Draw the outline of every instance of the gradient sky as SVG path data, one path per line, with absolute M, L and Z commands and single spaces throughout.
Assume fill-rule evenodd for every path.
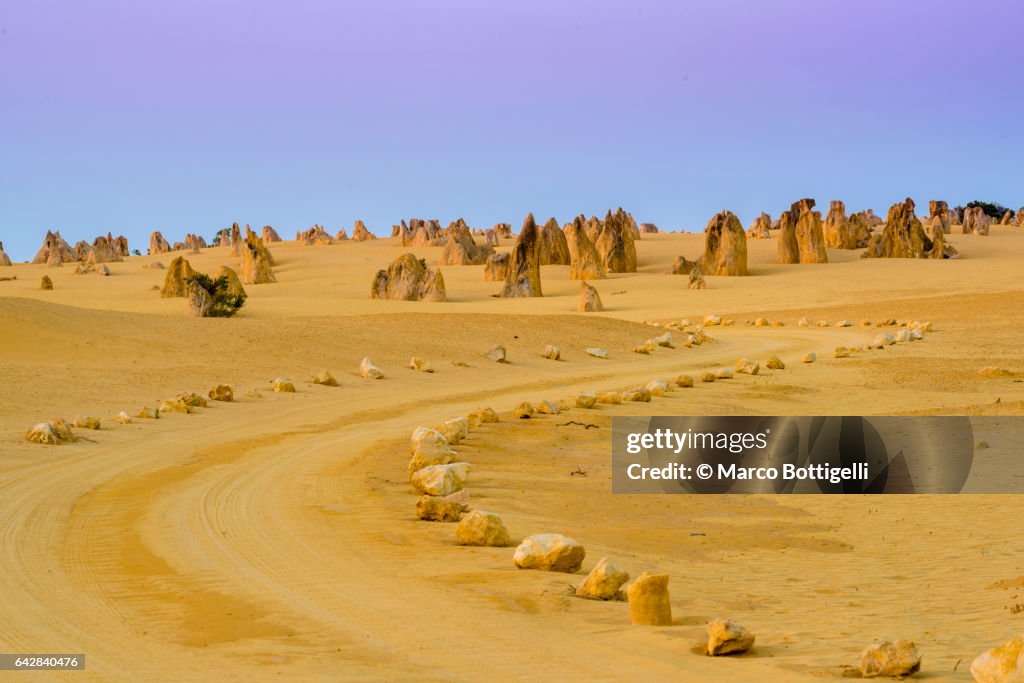
M 800 196 L 843 199 L 850 211 L 872 206 L 880 215 L 904 196 L 961 203 L 978 198 L 1016 207 L 1024 203 L 1024 4 L 1016 0 L 935 0 L 628 2 L 339 1 L 181 0 L 175 2 L 4 0 L 0 10 L 0 239 L 16 261 L 32 257 L 47 228 L 58 228 L 72 242 L 112 230 L 145 252 L 150 231 L 160 229 L 173 242 L 189 231 L 208 237 L 233 221 L 277 227 L 286 238 L 318 221 L 333 232 L 359 218 L 381 235 L 402 217 L 465 218 L 473 226 L 520 222 L 528 211 L 565 220 L 619 206 L 665 229 L 702 228 L 712 214 L 728 207 L 746 224 L 763 209 L 774 215 Z

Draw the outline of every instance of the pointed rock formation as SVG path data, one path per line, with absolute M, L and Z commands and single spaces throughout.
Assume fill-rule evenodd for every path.
M 510 253 L 510 259 L 504 287 L 499 296 L 503 297 L 538 297 L 543 296 L 541 287 L 540 270 L 540 250 L 539 232 L 531 212 L 525 220 L 513 248 Z
M 865 248 L 873 231 L 873 226 L 865 212 L 859 212 L 851 215 L 849 219 L 850 223 L 850 231 L 857 248 Z
M 578 216 L 573 223 L 566 226 L 564 233 L 570 257 L 570 279 L 578 280 L 587 279 L 601 279 L 606 277 L 606 270 L 596 247 L 588 235 L 582 216 Z
M 830 203 L 830 208 L 823 225 L 823 230 L 825 246 L 838 249 L 857 249 L 856 237 L 846 213 L 844 202 L 833 199 Z
M 311 227 L 297 236 L 297 241 L 306 246 L 321 245 L 330 245 L 334 241 L 330 234 L 319 224 L 315 224 Z
M 237 222 L 232 224 L 230 236 L 231 240 L 232 256 L 242 256 L 243 252 L 243 240 L 241 231 Z
M 650 223 L 640 223 L 640 234 L 656 234 L 660 232 L 656 224 Z
M 952 222 L 947 202 L 939 200 L 933 200 L 929 202 L 929 223 L 933 225 L 936 223 L 941 227 L 941 231 L 946 234 L 950 234 Z
M 474 237 L 465 222 L 461 218 L 448 226 L 445 245 L 441 255 L 440 265 L 479 265 L 484 264 L 493 252 L 493 248 L 488 245 L 481 246 L 476 244 Z M 415 243 L 426 237 L 425 229 L 419 228 L 414 239 L 414 246 L 424 246 Z
M 425 300 L 434 301 L 447 301 L 443 278 L 439 271 L 433 271 L 427 267 L 425 260 L 416 258 L 414 254 L 407 253 L 395 259 L 387 269 L 378 271 L 371 286 L 371 298 L 413 301 Z
M 614 214 L 609 211 L 606 216 L 603 226 L 595 244 L 606 272 L 611 273 L 635 273 L 637 266 L 636 248 L 634 243 L 635 237 L 631 225 L 632 218 L 625 213 L 620 207 Z
M 44 275 L 41 279 L 40 290 L 53 290 L 54 286 L 52 280 L 49 276 Z
M 780 215 L 779 262 L 787 264 L 798 263 L 828 263 L 820 212 L 813 211 L 816 202 L 808 197 L 792 204 L 790 210 Z
M 769 239 L 771 236 L 770 232 L 772 221 L 769 214 L 762 212 L 753 222 L 748 229 L 746 234 L 748 238 L 757 239 Z
M 581 283 L 577 310 L 580 312 L 590 312 L 603 311 L 603 305 L 596 289 L 585 281 Z
M 276 282 L 276 278 L 272 270 L 273 260 L 270 252 L 259 237 L 246 225 L 246 239 L 242 244 L 242 254 L 241 279 L 244 284 L 263 284 Z
M 47 230 L 42 246 L 33 259 L 31 263 L 38 265 L 45 264 L 49 267 L 60 266 L 67 262 L 74 262 L 80 259 L 77 254 L 60 235 L 60 231 L 52 232 Z
M 1013 212 L 1010 210 L 1006 210 L 1001 219 L 1000 224 L 1004 226 L 1008 226 L 1012 224 L 1013 216 Z
M 491 254 L 487 259 L 484 271 L 484 281 L 494 281 L 503 282 L 507 277 L 510 260 L 510 254 L 506 252 Z
M 160 298 L 169 298 L 184 297 L 188 295 L 188 279 L 192 277 L 196 274 L 187 260 L 182 256 L 178 256 L 172 262 L 166 273 L 164 284 L 160 292 Z
M 555 219 L 551 218 L 541 227 L 539 236 L 540 246 L 540 265 L 570 265 L 571 261 L 570 253 L 566 238 Z
M 265 245 L 282 241 L 279 235 L 273 227 L 269 225 L 265 225 L 262 229 L 261 239 Z
M 866 250 L 862 255 L 863 258 L 940 258 L 952 256 L 948 248 L 944 250 L 941 242 L 937 244 L 926 233 L 920 221 L 914 213 L 915 203 L 908 197 L 904 202 L 895 204 L 890 208 L 884 231 L 872 235 Z
M 149 254 L 154 255 L 163 253 L 167 253 L 171 251 L 170 245 L 163 236 L 160 231 L 154 231 L 151 235 L 150 239 Z
M 123 260 L 113 244 L 108 241 L 106 237 L 98 236 L 94 241 L 88 251 L 85 259 L 87 263 L 94 264 L 98 264 L 112 262 L 120 262 Z
M 369 232 L 361 220 L 356 220 L 353 231 L 352 238 L 353 241 L 358 241 L 373 240 L 377 239 L 376 236 Z
M 0 267 L 7 266 L 11 266 L 12 263 L 8 255 L 4 252 L 3 245 L 2 241 L 0 241 Z
M 747 265 L 747 256 L 746 235 L 738 218 L 732 212 L 722 211 L 710 220 L 705 230 L 705 251 L 700 263 L 702 273 L 709 275 L 744 276 L 748 274 Z

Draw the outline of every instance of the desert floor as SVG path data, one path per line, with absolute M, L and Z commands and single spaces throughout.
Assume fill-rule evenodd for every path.
M 443 267 L 449 303 L 376 301 L 368 297 L 372 275 L 406 250 L 389 239 L 327 246 L 272 245 L 278 284 L 247 287 L 251 297 L 237 319 L 190 319 L 184 299 L 160 299 L 152 289 L 166 274 L 141 265 L 175 255 L 127 258 L 107 278 L 23 264 L 1 269 L 0 313 L 0 652 L 86 653 L 86 672 L 18 674 L 16 680 L 566 680 L 789 681 L 848 676 L 860 650 L 877 638 L 915 640 L 924 657 L 921 679 L 967 681 L 974 656 L 1024 630 L 1024 556 L 1016 526 L 1024 509 L 1019 496 L 617 496 L 610 494 L 610 417 L 629 414 L 932 414 L 1019 415 L 1024 413 L 1024 345 L 1020 340 L 1024 292 L 1024 229 L 996 226 L 989 237 L 950 235 L 963 257 L 956 261 L 860 260 L 858 252 L 831 251 L 829 265 L 774 266 L 775 240 L 749 240 L 751 277 L 708 279 L 708 290 L 687 290 L 685 277 L 664 274 L 675 255 L 699 256 L 703 235 L 654 235 L 637 242 L 641 272 L 594 281 L 607 310 L 594 314 L 575 313 L 578 288 L 565 267 L 543 267 L 543 299 L 502 300 L 479 266 Z M 452 525 L 417 521 L 406 468 L 410 432 L 482 406 L 497 409 L 502 422 L 477 427 L 456 449 L 475 466 L 468 486 L 473 506 L 500 513 L 516 542 L 531 533 L 564 532 L 587 546 L 583 573 L 606 555 L 637 575 L 646 570 L 669 573 L 675 626 L 631 627 L 626 603 L 581 600 L 568 594 L 580 576 L 515 569 L 511 549 L 457 546 Z M 513 420 L 509 412 L 519 400 L 564 399 L 581 390 L 614 390 L 776 354 L 788 368 L 677 391 L 650 402 Z M 643 321 L 701 320 L 708 313 L 736 320 L 736 326 L 708 328 L 712 343 L 634 355 L 632 347 L 662 331 Z M 237 401 L 120 426 L 110 419 L 188 390 L 203 393 L 221 381 L 233 385 Z M 930 320 L 936 329 L 923 340 L 835 360 L 833 347 L 865 344 L 879 331 L 858 322 L 888 318 Z M 706 620 L 731 616 L 758 635 L 753 654 L 710 659 L 699 654 Z M 23 432 L 37 421 L 97 414 L 105 425 L 73 444 L 50 447 L 26 443 Z M 239 265 L 225 247 L 188 257 L 199 271 Z M 383 381 L 363 380 L 356 370 L 366 355 L 388 374 Z M 799 317 L 854 321 L 854 327 L 798 328 Z M 308 381 L 323 368 L 334 373 L 342 387 L 318 387 Z M 507 347 L 509 363 L 494 363 L 482 355 L 495 342 Z M 1022 375 L 986 379 L 977 370 L 992 364 Z M 274 377 L 293 379 L 297 394 L 271 393 Z M 433 375 L 406 369 L 413 354 L 432 362 Z M 561 346 L 563 361 L 541 358 L 546 343 Z M 607 361 L 584 355 L 588 345 L 608 349 Z M 440 248 L 412 250 L 435 266 Z M 746 326 L 760 315 L 785 327 Z M 596 430 L 562 425 L 571 419 L 599 425 Z M 37 288 L 44 273 L 55 281 L 53 292 Z M 816 364 L 798 362 L 806 351 L 818 352 Z

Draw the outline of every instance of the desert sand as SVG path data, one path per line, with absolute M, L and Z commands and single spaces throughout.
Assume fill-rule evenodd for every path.
M 587 680 L 796 681 L 848 676 L 861 650 L 875 639 L 911 638 L 923 655 L 921 679 L 967 681 L 974 657 L 1023 630 L 1024 570 L 1015 523 L 1024 506 L 1019 496 L 612 496 L 609 449 L 611 417 L 630 414 L 931 414 L 1018 415 L 1024 412 L 1024 346 L 1020 342 L 1024 289 L 1024 228 L 994 225 L 989 236 L 948 234 L 959 260 L 859 259 L 860 251 L 828 250 L 828 264 L 777 265 L 775 240 L 748 240 L 749 277 L 707 277 L 707 289 L 689 290 L 686 276 L 664 274 L 679 254 L 694 260 L 703 250 L 703 234 L 654 234 L 637 241 L 639 272 L 594 280 L 605 310 L 576 313 L 579 282 L 568 279 L 569 266 L 542 266 L 544 298 L 494 298 L 502 283 L 482 281 L 483 266 L 442 266 L 448 302 L 375 301 L 368 295 L 375 272 L 409 250 L 436 268 L 441 248 L 404 248 L 393 239 L 311 246 L 272 243 L 277 284 L 247 286 L 249 300 L 236 319 L 191 319 L 184 299 L 158 299 L 165 271 L 142 268 L 176 254 L 136 257 L 108 264 L 112 276 L 74 275 L 73 267 L 0 266 L 0 308 L 0 553 L 0 652 L 85 652 L 87 671 L 31 675 L 33 680 Z M 418 521 L 407 470 L 409 434 L 484 405 L 496 409 L 502 421 L 477 427 L 455 450 L 475 466 L 468 485 L 472 506 L 501 514 L 515 544 L 532 533 L 562 532 L 584 543 L 588 554 L 579 575 L 515 569 L 511 548 L 459 547 L 452 524 Z M 515 421 L 509 413 L 519 401 L 560 401 L 582 390 L 613 390 L 773 355 L 783 358 L 787 369 L 681 389 L 645 404 L 604 405 Z M 669 573 L 674 624 L 666 627 L 632 627 L 626 603 L 576 599 L 570 590 L 605 555 L 631 572 Z M 120 426 L 111 419 L 187 390 L 203 394 L 218 382 L 234 387 L 236 401 Z M 736 324 L 708 328 L 710 343 L 640 355 L 631 348 L 664 330 L 650 325 L 714 314 Z M 920 341 L 833 359 L 834 347 L 864 345 L 879 331 L 858 323 L 891 318 L 930 321 L 935 330 Z M 704 624 L 717 617 L 733 618 L 758 636 L 753 652 L 737 657 L 703 657 Z M 100 431 L 77 430 L 78 442 L 46 447 L 22 440 L 34 423 L 82 413 L 103 418 Z M 203 273 L 240 265 L 227 246 L 186 256 Z M 359 377 L 359 362 L 368 355 L 387 375 L 379 382 Z M 496 342 L 507 348 L 508 363 L 494 363 L 483 355 Z M 310 383 L 325 368 L 340 381 L 335 389 Z M 273 394 L 270 381 L 290 378 L 297 393 Z M 411 355 L 430 361 L 434 374 L 407 369 Z M 562 361 L 541 357 L 546 344 L 560 346 Z M 1008 376 L 982 377 L 985 365 L 1006 368 Z M 585 354 L 594 345 L 608 350 L 607 360 Z M 784 327 L 748 327 L 759 316 Z M 52 292 L 38 289 L 43 274 L 54 280 Z M 813 350 L 817 363 L 798 362 Z

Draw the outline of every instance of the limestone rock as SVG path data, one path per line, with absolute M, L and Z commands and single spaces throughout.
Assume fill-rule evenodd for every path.
M 118 415 L 113 419 L 118 423 L 123 425 L 132 423 L 132 418 L 124 411 L 120 411 Z
M 248 297 L 238 273 L 228 266 L 221 266 L 214 276 L 214 280 L 224 277 L 227 283 L 226 292 L 232 296 Z
M 56 419 L 50 421 L 37 424 L 27 431 L 25 438 L 29 442 L 47 445 L 57 445 L 64 442 L 77 441 L 71 429 L 63 419 Z
M 606 215 L 601 231 L 594 242 L 606 273 L 631 273 L 636 272 L 637 264 L 636 250 L 634 240 L 634 235 L 630 229 L 631 218 L 620 208 L 613 214 L 610 210 Z
M 170 252 L 171 250 L 170 244 L 167 241 L 163 236 L 160 231 L 154 231 L 151 235 L 150 239 L 149 254 L 153 255 Z
M 264 284 L 277 282 L 272 269 L 273 257 L 263 242 L 247 225 L 245 241 L 240 247 L 242 259 L 241 272 L 241 279 L 244 284 Z
M 936 242 L 929 238 L 914 212 L 915 204 L 908 197 L 904 202 L 894 204 L 890 209 L 883 233 L 872 235 L 867 248 L 861 255 L 865 258 L 942 258 L 946 256 L 941 243 L 936 249 Z
M 434 465 L 421 468 L 412 473 L 411 480 L 412 485 L 422 493 L 435 496 L 446 496 L 463 489 L 469 472 L 469 463 L 463 462 Z
M 647 383 L 644 388 L 649 393 L 651 397 L 662 397 L 671 390 L 668 385 L 664 380 L 658 379 L 654 379 Z
M 951 226 L 952 222 L 947 202 L 938 200 L 933 200 L 929 202 L 929 223 L 940 229 L 942 233 L 947 234 L 951 232 Z
M 49 276 L 45 275 L 41 278 L 40 289 L 50 291 L 54 289 L 54 285 L 52 280 Z
M 765 365 L 768 369 L 775 370 L 781 370 L 785 369 L 785 363 L 781 359 L 776 356 L 772 356 L 766 361 Z
M 377 240 L 376 236 L 369 232 L 364 223 L 360 220 L 355 220 L 352 236 L 352 240 L 358 242 L 368 240 Z
M 612 391 L 606 391 L 608 392 L 603 392 L 597 396 L 597 403 L 611 405 L 618 405 L 622 403 L 622 395 L 620 392 Z
M 816 354 L 813 352 L 808 352 L 801 359 L 803 363 L 812 363 L 816 361 Z
M 546 400 L 541 400 L 536 407 L 536 412 L 539 414 L 550 414 L 552 415 L 559 414 L 560 410 L 556 405 L 551 402 Z
M 448 419 L 435 428 L 449 443 L 453 445 L 457 444 L 467 437 L 469 432 L 469 422 L 467 418 L 459 416 Z
M 631 620 L 634 625 L 669 626 L 672 622 L 672 616 L 668 588 L 669 576 L 665 574 L 653 575 L 645 571 L 627 588 Z
M 690 261 L 684 256 L 677 256 L 667 274 L 680 275 L 687 275 L 689 274 L 699 267 L 699 261 Z
M 541 265 L 570 265 L 571 259 L 567 238 L 560 228 L 556 220 L 551 217 L 539 230 L 539 256 Z
M 706 282 L 700 267 L 694 269 L 689 273 L 688 285 L 688 289 L 702 289 L 706 288 Z
M 473 411 L 467 416 L 471 429 L 481 424 L 490 423 L 495 423 L 499 422 L 499 418 L 496 412 L 489 407 L 483 407 Z
M 416 509 L 416 516 L 422 520 L 444 522 L 458 522 L 467 506 L 446 497 L 423 495 L 417 500 Z
M 274 392 L 281 393 L 294 393 L 295 389 L 294 384 L 286 379 L 282 378 L 275 378 L 272 383 L 272 388 Z
M 680 375 L 674 380 L 675 386 L 682 388 L 692 388 L 694 385 L 694 381 L 692 376 L 688 375 Z
M 539 233 L 531 212 L 525 219 L 522 228 L 510 253 L 510 259 L 504 287 L 498 296 L 505 297 L 538 297 L 543 296 L 540 276 L 540 250 Z
M 839 346 L 841 347 L 836 347 L 833 354 L 834 358 L 843 358 L 850 357 L 851 353 L 850 349 L 844 346 Z
M 601 359 L 607 359 L 607 352 L 605 349 L 597 347 L 589 347 L 585 349 L 587 354 L 593 357 Z
M 757 239 L 769 239 L 771 236 L 770 231 L 772 223 L 771 217 L 766 213 L 762 212 L 751 224 L 746 233 L 748 238 Z
M 268 244 L 282 241 L 279 235 L 273 227 L 269 225 L 265 225 L 262 229 L 261 239 L 264 244 Z
M 486 357 L 495 362 L 505 362 L 506 358 L 506 351 L 505 347 L 499 344 L 493 346 L 485 353 Z
M 233 390 L 229 385 L 223 384 L 219 384 L 210 389 L 208 395 L 211 400 L 225 402 L 232 402 L 234 397 Z
M 194 317 L 208 317 L 212 302 L 209 292 L 197 281 L 193 281 L 187 284 L 187 294 L 189 313 Z
M 750 649 L 755 641 L 755 636 L 742 626 L 730 620 L 716 619 L 708 624 L 707 631 L 708 637 L 706 651 L 709 656 L 717 656 L 742 653 Z
M 339 386 L 337 379 L 328 371 L 325 369 L 312 378 L 312 383 L 315 384 L 331 387 L 335 387 Z
M 560 348 L 556 346 L 552 345 L 546 345 L 544 351 L 542 355 L 545 358 L 552 360 L 560 360 Z
M 82 429 L 99 429 L 99 418 L 91 415 L 79 415 L 75 420 L 75 427 Z
M 745 358 L 742 358 L 736 361 L 735 368 L 735 372 L 742 374 L 757 375 L 760 370 L 760 364 L 755 361 L 750 361 Z
M 395 259 L 386 270 L 378 271 L 371 288 L 371 298 L 412 301 L 426 300 L 431 301 L 447 301 L 443 277 L 439 271 L 433 271 L 427 267 L 425 260 L 416 258 L 412 253 L 406 253 Z
M 196 274 L 187 260 L 182 256 L 178 256 L 172 262 L 166 273 L 164 284 L 160 292 L 160 298 L 166 298 L 183 297 L 188 296 L 188 280 Z
M 920 670 L 921 657 L 912 641 L 904 640 L 898 640 L 894 642 L 888 641 L 871 645 L 861 652 L 858 669 L 863 677 L 868 678 L 881 676 L 890 677 L 902 677 L 909 676 Z
M 722 367 L 715 372 L 715 376 L 717 380 L 733 379 L 733 371 L 727 368 Z
M 510 255 L 507 251 L 502 253 L 495 253 L 488 256 L 485 263 L 484 276 L 484 281 L 504 281 L 507 277 L 509 271 Z
M 629 402 L 650 402 L 652 395 L 650 390 L 645 387 L 635 387 L 622 392 L 622 400 Z
M 409 367 L 414 370 L 427 373 L 433 373 L 434 370 L 429 362 L 421 358 L 413 356 L 410 360 Z
M 701 274 L 725 276 L 743 276 L 748 274 L 746 235 L 739 220 L 732 212 L 722 211 L 710 220 L 705 230 L 705 251 L 700 263 Z
M 440 265 L 483 265 L 493 253 L 493 248 L 486 244 L 482 246 L 477 245 L 471 232 L 465 223 L 461 218 L 451 224 L 446 231 L 446 239 L 440 260 Z
M 456 526 L 456 535 L 461 544 L 473 546 L 504 547 L 508 546 L 511 540 L 508 532 L 500 517 L 493 513 L 480 510 L 473 510 Z
M 599 253 L 591 238 L 586 231 L 582 217 L 577 217 L 572 224 L 567 225 L 564 232 L 570 256 L 570 279 L 576 280 L 595 279 L 601 279 L 606 277 L 606 270 Z
M 157 408 L 149 407 L 148 406 L 140 409 L 136 416 L 142 419 L 159 419 L 160 415 L 160 410 Z
M 702 373 L 700 378 L 701 382 L 711 383 L 716 382 L 717 376 L 714 372 L 706 371 Z
M 0 267 L 12 266 L 12 263 L 8 255 L 4 252 L 3 245 L 2 241 L 0 241 Z
M 1000 645 L 979 655 L 971 664 L 970 671 L 976 683 L 1024 683 L 1024 636 L 1019 635 Z
M 580 567 L 585 557 L 585 550 L 583 546 L 573 539 L 560 534 L 537 534 L 525 538 L 516 549 L 513 558 L 514 563 L 518 568 L 575 573 Z
M 514 418 L 521 419 L 527 419 L 533 416 L 535 410 L 530 402 L 521 402 L 513 409 L 512 413 Z
M 825 246 L 838 249 L 854 249 L 858 246 L 854 232 L 847 216 L 844 203 L 838 200 L 832 200 L 823 225 L 823 230 Z
M 583 280 L 580 287 L 577 310 L 580 312 L 594 312 L 603 310 L 603 305 L 596 289 Z
M 988 216 L 980 206 L 965 208 L 962 223 L 962 234 L 988 235 L 990 226 L 992 222 L 992 218 Z
M 364 357 L 360 364 L 360 375 L 365 378 L 378 380 L 383 378 L 384 374 L 382 370 L 375 366 L 369 357 Z
M 607 557 L 602 557 L 587 576 L 585 580 L 576 587 L 575 594 L 581 597 L 603 600 L 621 600 L 625 597 L 621 588 L 629 579 L 629 574 L 625 570 L 609 561 Z
M 593 408 L 597 401 L 597 394 L 593 392 L 581 392 L 575 396 L 575 403 L 577 407 L 586 409 Z

